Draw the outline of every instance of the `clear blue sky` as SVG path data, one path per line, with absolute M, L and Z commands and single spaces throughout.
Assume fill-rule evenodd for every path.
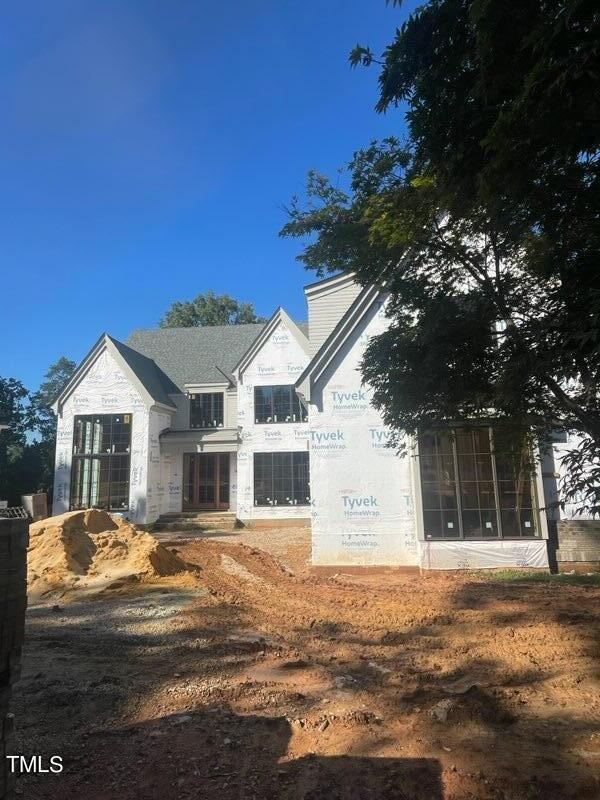
M 258 311 L 268 316 L 279 303 L 301 320 L 306 315 L 301 286 L 315 278 L 294 260 L 301 243 L 277 237 L 285 218 L 282 205 L 302 190 L 309 167 L 332 173 L 370 139 L 402 131 L 402 114 L 376 115 L 377 70 L 349 69 L 347 54 L 357 40 L 380 52 L 414 3 L 396 9 L 379 0 L 256 0 L 34 0 L 6 5 L 0 35 L 0 298 L 0 376 L 18 378 L 34 390 L 50 364 L 63 354 L 78 361 L 104 330 L 123 340 L 135 327 L 153 327 L 171 302 L 211 288 L 254 302 Z

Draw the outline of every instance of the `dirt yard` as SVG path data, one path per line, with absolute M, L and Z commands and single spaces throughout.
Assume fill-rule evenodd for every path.
M 179 557 L 199 567 L 192 583 L 166 577 L 155 584 L 114 587 L 98 598 L 78 599 L 76 593 L 30 606 L 23 675 L 13 706 L 20 754 L 62 755 L 66 769 L 62 775 L 28 775 L 20 780 L 21 796 L 35 800 L 184 800 L 188 798 L 228 800 L 467 800 L 551 800 L 600 798 L 600 586 L 523 580 L 501 581 L 484 576 L 432 576 L 315 577 L 306 569 L 307 533 L 290 530 L 207 538 L 177 548 Z

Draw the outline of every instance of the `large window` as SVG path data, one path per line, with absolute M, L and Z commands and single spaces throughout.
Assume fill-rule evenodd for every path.
M 223 403 L 223 392 L 209 393 L 194 394 L 190 396 L 190 428 L 216 428 L 223 427 L 224 422 Z
M 310 505 L 309 468 L 309 455 L 307 451 L 295 452 L 254 453 L 254 505 L 259 506 L 271 506 Z
M 278 423 L 305 422 L 307 418 L 307 412 L 295 390 L 294 385 L 283 385 L 279 386 L 257 386 L 254 391 L 255 423 Z
M 72 510 L 94 507 L 115 511 L 122 511 L 128 509 L 131 437 L 131 415 L 104 414 L 98 415 L 75 416 L 70 504 Z
M 466 427 L 419 437 L 419 455 L 425 539 L 485 539 L 533 537 L 539 535 L 534 502 L 533 467 L 527 447 L 504 445 L 493 429 L 486 427 Z

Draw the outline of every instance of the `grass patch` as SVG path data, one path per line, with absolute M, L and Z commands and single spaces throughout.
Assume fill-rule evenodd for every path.
M 596 586 L 600 586 L 600 573 L 586 574 L 570 573 L 564 573 L 552 574 L 540 571 L 530 571 L 514 569 L 505 569 L 507 570 L 489 571 L 480 570 L 469 572 L 472 576 L 489 580 L 493 580 L 503 582 L 540 582 L 573 585 Z

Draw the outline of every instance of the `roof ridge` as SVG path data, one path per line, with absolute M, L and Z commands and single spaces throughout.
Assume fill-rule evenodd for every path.
M 233 329 L 243 327 L 263 326 L 267 323 L 261 322 L 256 322 L 254 323 L 239 323 L 233 324 L 211 325 L 173 326 L 160 326 L 141 328 L 136 328 L 132 329 L 132 332 L 149 332 L 193 330 L 197 331 L 204 330 L 213 330 L 218 328 Z

